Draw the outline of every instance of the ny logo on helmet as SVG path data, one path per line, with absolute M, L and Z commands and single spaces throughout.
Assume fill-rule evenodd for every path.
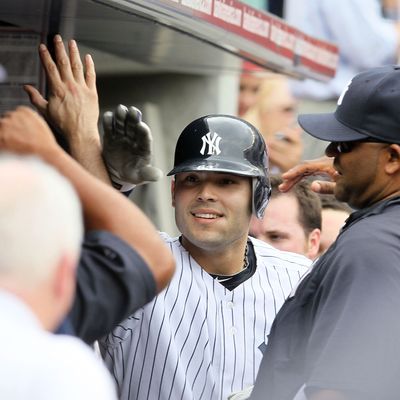
M 221 152 L 219 145 L 220 145 L 221 137 L 215 132 L 214 131 L 212 138 L 211 136 L 211 132 L 208 132 L 207 134 L 202 137 L 203 144 L 201 149 L 200 152 L 203 156 L 204 154 L 211 155 L 219 155 Z M 208 144 L 208 151 L 206 154 L 206 147 Z

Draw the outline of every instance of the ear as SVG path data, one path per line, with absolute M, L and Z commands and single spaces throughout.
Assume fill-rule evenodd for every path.
M 71 304 L 75 293 L 76 283 L 76 265 L 77 261 L 75 257 L 73 257 L 68 254 L 63 254 L 60 259 L 54 275 L 54 286 L 53 284 L 55 298 L 68 305 Z
M 385 165 L 385 172 L 390 175 L 392 175 L 399 172 L 400 170 L 400 145 L 396 144 L 391 144 L 388 148 L 388 152 L 389 156 L 387 161 Z
M 171 181 L 171 195 L 172 203 L 172 207 L 175 207 L 175 180 L 174 177 Z
M 319 250 L 320 244 L 321 230 L 317 228 L 316 228 L 310 232 L 308 236 L 308 244 L 307 257 L 313 260 L 317 257 Z

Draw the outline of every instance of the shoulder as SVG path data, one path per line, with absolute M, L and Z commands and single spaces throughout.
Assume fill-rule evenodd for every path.
M 366 286 L 371 280 L 378 288 L 378 282 L 389 287 L 391 284 L 387 280 L 399 281 L 400 275 L 399 261 L 400 257 L 400 231 L 397 224 L 398 212 L 398 206 L 383 209 L 354 221 L 341 232 L 336 240 L 324 255 L 320 257 L 316 270 L 326 279 L 335 279 L 340 275 L 341 282 L 351 282 Z
M 311 260 L 302 255 L 294 253 L 282 251 L 277 249 L 261 240 L 256 239 L 251 237 L 251 238 L 258 263 L 258 265 L 264 265 L 268 268 L 269 266 L 273 266 L 276 268 L 283 268 L 295 271 L 304 272 L 308 269 L 312 262 Z
M 179 237 L 171 237 L 168 233 L 164 232 L 159 232 L 160 237 L 164 240 L 164 242 L 171 245 L 172 246 L 179 246 L 180 244 Z
M 396 259 L 400 254 L 400 232 L 397 220 L 399 213 L 399 207 L 392 207 L 389 209 L 385 209 L 382 213 L 378 213 L 356 221 L 342 232 L 338 237 L 335 248 L 338 253 L 344 253 L 349 257 L 354 257 L 368 259 L 373 259 L 382 257 L 382 253 L 386 254 L 385 258 L 391 254 L 396 254 Z
M 176 264 L 176 270 L 174 276 L 176 276 L 179 269 L 180 271 L 180 265 L 189 262 L 190 255 L 186 249 L 182 245 L 180 241 L 180 237 L 172 237 L 164 232 L 159 232 L 160 236 L 165 243 L 169 248 L 175 258 Z

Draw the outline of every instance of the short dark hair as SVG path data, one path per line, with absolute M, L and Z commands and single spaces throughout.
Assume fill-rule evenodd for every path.
M 322 209 L 330 209 L 335 210 L 342 211 L 346 212 L 350 214 L 353 210 L 347 203 L 338 200 L 334 195 L 326 194 L 320 194 L 320 197 Z
M 283 193 L 279 191 L 278 186 L 282 183 L 282 179 L 280 175 L 271 175 L 271 198 L 276 198 L 281 195 L 288 194 L 293 196 L 297 200 L 299 212 L 299 222 L 307 236 L 313 229 L 321 229 L 322 223 L 322 219 L 321 212 L 322 210 L 320 197 L 314 192 L 311 189 L 309 180 L 303 180 L 297 183 L 289 192 Z

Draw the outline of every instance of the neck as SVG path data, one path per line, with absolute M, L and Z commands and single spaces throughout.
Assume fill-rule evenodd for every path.
M 221 249 L 217 248 L 213 249 L 205 249 L 197 246 L 189 242 L 186 238 L 182 236 L 182 244 L 185 248 L 196 261 L 207 273 L 219 275 L 233 275 L 244 269 L 245 265 L 245 257 L 247 242 L 247 236 L 230 244 L 225 246 Z

